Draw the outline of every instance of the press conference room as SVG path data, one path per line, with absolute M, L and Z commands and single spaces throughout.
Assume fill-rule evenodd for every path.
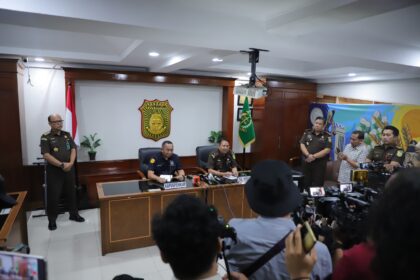
M 345 262 L 350 250 L 365 250 L 364 273 L 352 279 L 388 279 L 379 257 L 380 242 L 375 243 L 375 229 L 365 229 L 366 220 L 376 225 L 373 213 L 379 213 L 381 202 L 393 198 L 391 181 L 410 183 L 409 179 L 420 167 L 420 27 L 420 2 L 412 0 L 394 1 L 269 0 L 263 1 L 146 1 L 31 1 L 0 1 L 0 185 L 0 279 L 90 279 L 94 280 L 151 279 L 350 279 Z M 292 258 L 292 237 L 298 233 L 300 255 Z M 402 256 L 408 279 L 419 272 Z M 199 263 L 211 241 L 210 264 Z M 308 251 L 299 235 L 315 237 Z M 278 251 L 269 256 L 264 254 L 279 244 Z M 384 160 L 375 160 L 380 157 L 379 146 L 384 148 Z M 308 225 L 310 234 L 303 230 Z

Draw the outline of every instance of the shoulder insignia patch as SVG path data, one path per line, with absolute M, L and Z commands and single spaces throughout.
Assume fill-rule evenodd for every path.
M 153 158 L 151 158 L 149 162 L 152 164 L 156 163 L 155 162 L 155 159 Z
M 396 155 L 398 156 L 396 157 L 402 157 L 403 153 L 403 151 L 402 150 L 398 150 Z

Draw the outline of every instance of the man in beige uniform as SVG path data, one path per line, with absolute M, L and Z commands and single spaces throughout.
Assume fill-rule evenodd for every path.
M 324 131 L 325 121 L 322 117 L 317 117 L 314 124 L 313 129 L 306 129 L 300 141 L 300 148 L 305 160 L 303 164 L 304 182 L 304 187 L 307 188 L 311 186 L 323 186 L 325 174 L 326 166 L 331 148 L 332 145 L 331 140 L 331 136 L 328 132 Z
M 60 115 L 54 113 L 48 117 L 48 122 L 51 128 L 51 130 L 43 134 L 40 142 L 41 152 L 44 158 L 47 162 L 47 213 L 49 222 L 48 226 L 49 230 L 54 230 L 57 228 L 56 221 L 58 214 L 58 206 L 61 195 L 63 191 L 67 199 L 70 215 L 69 219 L 78 222 L 84 222 L 84 218 L 79 215 L 77 207 L 75 187 L 75 177 L 74 164 L 76 157 L 76 146 L 69 132 L 62 131 L 63 121 Z

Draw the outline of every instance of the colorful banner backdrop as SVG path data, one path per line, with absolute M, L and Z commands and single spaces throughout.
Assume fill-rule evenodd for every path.
M 145 100 L 139 109 L 141 113 L 141 132 L 144 138 L 151 139 L 157 141 L 170 135 L 171 123 L 171 113 L 173 109 L 168 100 L 162 101 L 156 99 L 154 100 Z
M 326 130 L 332 133 L 333 143 L 332 158 L 336 159 L 335 151 L 338 147 L 342 151 L 346 144 L 350 143 L 350 137 L 353 130 L 362 130 L 365 134 L 365 142 L 368 146 L 373 147 L 381 143 L 381 138 L 382 128 L 387 125 L 392 125 L 396 127 L 400 130 L 400 141 L 399 145 L 405 150 L 411 140 L 420 141 L 420 106 L 408 105 L 369 104 L 358 105 L 338 104 L 321 104 L 313 103 L 310 107 L 310 126 L 312 126 L 316 117 L 321 116 L 326 118 Z

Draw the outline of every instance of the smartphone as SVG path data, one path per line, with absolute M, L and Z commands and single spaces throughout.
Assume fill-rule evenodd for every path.
M 301 230 L 302 245 L 305 252 L 308 253 L 310 252 L 315 245 L 317 240 L 314 233 L 313 232 L 311 227 L 307 221 L 305 222 L 304 222 L 302 227 Z
M 325 196 L 325 191 L 323 187 L 310 187 L 309 189 L 311 197 L 321 197 Z
M 47 280 L 47 274 L 46 261 L 42 257 L 17 253 L 12 252 L 0 251 L 0 279 L 5 280 L 20 279 L 43 280 Z
M 340 192 L 343 193 L 347 193 L 352 192 L 352 183 L 346 183 L 344 184 L 340 184 Z

